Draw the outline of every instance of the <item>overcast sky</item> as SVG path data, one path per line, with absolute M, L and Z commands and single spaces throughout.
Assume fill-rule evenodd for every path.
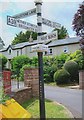
M 43 0 L 42 11 L 42 17 L 46 18 L 52 21 L 60 23 L 62 26 L 66 27 L 66 28 L 68 31 L 70 37 L 76 36 L 75 35 L 75 33 L 72 28 L 72 22 L 74 15 L 76 12 L 79 6 L 79 4 L 81 4 L 83 0 Z M 25 30 L 20 28 L 17 28 L 10 26 L 7 25 L 7 15 L 12 16 L 14 15 L 28 10 L 31 9 L 35 8 L 34 0 L 0 0 L 1 1 L 0 4 L 0 35 L 4 42 L 6 46 L 8 46 L 14 38 L 16 34 L 17 34 L 21 31 L 24 31 L 25 33 Z M 21 19 L 31 23 L 36 24 L 36 17 L 34 14 L 34 16 L 23 19 Z M 54 28 L 47 27 L 43 25 L 43 31 L 48 32 L 48 33 L 52 31 L 53 29 Z

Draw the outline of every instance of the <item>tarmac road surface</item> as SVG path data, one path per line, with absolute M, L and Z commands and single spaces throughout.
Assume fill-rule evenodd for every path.
M 84 116 L 83 117 L 84 110 L 84 106 L 82 101 L 84 101 L 84 91 L 77 89 L 62 88 L 58 87 L 49 86 L 45 86 L 45 97 L 51 100 L 56 101 L 62 104 L 67 107 L 72 114 L 73 114 L 74 118 L 83 118 Z

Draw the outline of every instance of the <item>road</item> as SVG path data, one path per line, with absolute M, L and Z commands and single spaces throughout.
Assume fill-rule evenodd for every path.
M 71 112 L 75 118 L 82 118 L 82 90 L 72 89 L 65 88 L 53 87 L 49 86 L 45 86 L 45 97 L 51 100 L 56 101 L 62 104 L 68 108 Z

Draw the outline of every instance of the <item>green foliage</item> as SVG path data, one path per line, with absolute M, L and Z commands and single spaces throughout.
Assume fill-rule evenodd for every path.
M 82 54 L 80 50 L 79 50 L 75 51 L 75 52 L 70 54 L 67 59 L 66 61 L 72 60 L 76 61 L 78 59 L 79 55 L 83 55 Z
M 78 56 L 77 62 L 79 66 L 79 70 L 84 70 L 84 55 L 79 55 L 81 56 Z
M 84 56 L 81 51 L 82 50 L 78 50 L 74 52 L 75 53 L 70 54 L 66 61 L 66 62 L 72 60 L 78 63 L 79 69 L 80 70 L 84 70 Z
M 12 40 L 12 45 L 13 45 L 24 42 L 28 42 L 30 37 L 31 31 L 26 31 L 25 33 L 21 31 L 18 35 L 17 33 L 16 35 L 13 41 Z M 32 32 L 32 36 L 33 40 L 37 40 L 37 33 L 36 32 Z M 46 34 L 44 31 L 43 34 Z
M 57 56 L 54 57 L 54 62 L 56 65 L 58 69 L 60 69 L 64 66 L 63 65 L 68 57 L 68 54 L 66 54 L 62 53 L 61 55 Z
M 54 82 L 53 75 L 55 72 L 56 70 L 57 72 L 57 68 L 54 64 L 50 66 L 45 67 L 47 66 L 44 66 L 44 81 L 45 83 Z
M 78 64 L 74 61 L 71 60 L 69 61 L 64 64 L 64 68 L 70 73 L 71 81 L 72 82 L 76 81 L 77 83 L 79 78 L 78 71 Z
M 49 82 L 53 82 L 54 81 L 53 76 L 54 74 L 57 70 L 62 68 L 64 63 L 65 63 L 66 60 L 68 56 L 67 54 L 62 53 L 61 55 L 53 57 L 49 57 L 48 55 L 48 57 L 44 57 L 43 62 L 44 60 L 43 64 L 44 62 L 44 81 L 48 83 Z
M 4 55 L 0 54 L 0 68 L 3 69 L 4 69 L 7 62 L 7 59 Z
M 4 94 L 4 91 L 1 87 L 0 89 L 0 104 L 5 104 L 6 101 L 10 99 L 10 97 L 8 95 Z
M 66 84 L 68 84 L 69 83 L 70 75 L 65 69 L 59 69 L 61 70 L 57 70 L 54 74 L 54 81 L 55 81 L 57 85 Z
M 37 67 L 38 67 L 38 57 L 33 57 L 31 60 L 31 65 Z
M 20 70 L 22 67 L 22 66 L 31 62 L 30 58 L 27 57 L 29 56 L 22 55 L 20 56 L 18 56 L 13 58 L 11 63 L 12 65 L 12 69 L 16 75 L 19 75 L 20 71 Z
M 13 45 L 24 42 L 28 42 L 30 37 L 31 32 L 30 31 L 26 31 L 24 34 L 22 31 L 18 34 L 16 34 L 16 36 L 12 42 L 12 46 Z M 37 38 L 37 33 L 33 32 L 32 33 L 33 40 L 36 40 Z
M 76 62 L 76 64 L 75 62 L 76 66 L 75 68 L 73 64 L 75 63 L 70 63 L 72 64 L 68 65 L 70 69 L 71 70 L 67 72 L 70 72 L 71 80 L 71 82 L 74 82 L 75 79 L 75 82 L 78 82 L 78 69 L 84 69 L 84 57 L 81 52 L 82 51 L 78 50 L 75 52 L 70 54 L 66 54 L 62 53 L 61 55 L 52 57 L 51 56 L 47 56 L 43 57 L 43 61 L 44 77 L 44 81 L 48 83 L 51 82 L 53 82 L 54 81 L 53 76 L 56 71 L 63 68 L 63 65 L 65 68 L 65 61 L 66 63 L 70 61 L 73 62 L 73 61 Z M 20 80 L 24 80 L 23 74 L 24 70 L 23 72 L 24 66 L 30 67 L 28 66 L 33 67 L 31 66 L 36 67 L 38 67 L 38 57 L 28 58 L 26 55 L 25 58 L 22 54 L 22 56 L 20 56 L 13 58 L 12 63 L 11 61 L 12 65 L 12 70 L 14 73 L 15 74 L 19 76 Z M 74 72 L 71 72 L 72 71 Z M 14 76 L 15 78 L 15 75 Z
M 63 26 L 62 25 L 61 29 L 57 29 L 56 28 L 52 31 L 56 31 L 57 30 L 58 32 L 58 39 L 65 39 L 68 35 L 67 29 Z

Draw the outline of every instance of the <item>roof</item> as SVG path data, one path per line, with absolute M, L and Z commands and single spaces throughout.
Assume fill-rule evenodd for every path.
M 46 44 L 50 47 L 61 46 L 63 45 L 74 44 L 79 43 L 80 37 L 71 37 L 73 38 L 69 38 L 57 40 L 51 41 L 52 42 L 48 41 Z M 10 45 L 6 48 L 1 49 L 0 51 L 2 52 L 6 51 L 10 48 L 13 50 L 17 49 L 21 49 L 27 46 L 29 46 L 36 45 L 38 42 L 38 40 L 34 40 L 33 42 L 27 42 L 21 43 L 14 45 Z M 42 43 L 45 41 L 41 41 L 38 43 Z
M 71 38 L 62 39 L 58 40 L 55 40 L 48 44 L 49 47 L 62 46 L 63 45 L 74 44 L 79 43 L 80 37 L 73 37 Z
M 10 45 L 6 48 L 1 49 L 0 52 L 2 52 L 6 51 L 10 48 L 13 50 L 17 49 L 21 49 L 27 46 L 30 46 L 35 45 L 39 42 L 37 41 L 39 40 L 35 40 L 32 42 L 25 42 L 14 45 Z M 43 41 L 41 41 L 38 43 L 43 43 Z

